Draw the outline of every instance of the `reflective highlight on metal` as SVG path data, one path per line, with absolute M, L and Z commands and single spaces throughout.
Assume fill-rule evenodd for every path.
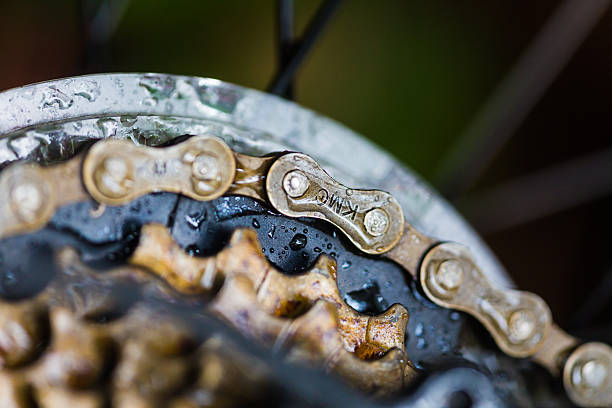
M 451 206 L 412 171 L 362 136 L 332 120 L 288 101 L 257 91 L 214 79 L 151 73 L 99 74 L 48 81 L 0 92 L 0 169 L 15 161 L 36 161 L 42 164 L 56 163 L 71 158 L 82 145 L 101 139 L 125 139 L 150 146 L 163 144 L 183 135 L 209 134 L 225 140 L 236 152 L 252 155 L 263 155 L 278 151 L 299 151 L 314 157 L 334 178 L 347 185 L 372 186 L 391 193 L 401 203 L 406 219 L 417 229 L 439 241 L 452 240 L 467 245 L 484 272 L 498 282 L 512 286 L 512 282 L 503 267 L 483 241 Z
M 465 311 L 478 319 L 487 329 L 503 352 L 515 357 L 526 357 L 535 353 L 542 345 L 552 322 L 551 313 L 545 302 L 539 297 L 531 293 L 499 288 L 490 283 L 475 264 L 466 248 L 461 245 L 453 243 L 442 243 L 433 248 L 426 254 L 421 267 L 420 276 L 421 284 L 429 299 L 444 307 Z
M 443 211 L 444 203 L 432 197 L 428 189 L 404 174 L 399 166 L 376 150 L 359 145 L 343 128 L 300 110 L 300 117 L 307 119 L 295 144 L 301 151 L 327 141 L 318 161 L 300 152 L 259 158 L 233 151 L 219 138 L 199 135 L 172 147 L 156 149 L 137 144 L 159 145 L 186 134 L 212 134 L 232 140 L 232 148 L 254 155 L 286 150 L 291 131 L 264 121 L 272 114 L 253 108 L 261 94 L 209 80 L 155 75 L 130 76 L 112 75 L 90 81 L 80 78 L 30 86 L 25 96 L 15 90 L 0 94 L 0 128 L 11 136 L 0 140 L 0 164 L 32 157 L 46 164 L 64 160 L 72 154 L 56 157 L 40 146 L 41 136 L 28 129 L 53 119 L 62 135 L 71 143 L 78 139 L 70 133 L 95 126 L 106 141 L 94 145 L 84 160 L 80 157 L 47 168 L 24 164 L 9 167 L 0 174 L 0 190 L 8 198 L 0 203 L 0 237 L 41 228 L 60 205 L 90 198 L 81 185 L 80 168 L 86 189 L 100 204 L 119 205 L 152 191 L 177 192 L 198 200 L 209 200 L 225 194 L 241 194 L 270 202 L 275 209 L 289 217 L 312 217 L 326 220 L 340 229 L 363 253 L 381 254 L 397 263 L 419 281 L 428 299 L 443 307 L 469 312 L 485 326 L 503 352 L 515 357 L 531 357 L 556 376 L 563 367 L 563 381 L 570 398 L 584 406 L 611 406 L 611 347 L 600 343 L 589 343 L 579 347 L 564 361 L 578 341 L 553 324 L 548 306 L 535 294 L 500 288 L 485 274 L 492 271 L 498 279 L 500 270 L 468 228 Z M 368 390 L 397 389 L 409 381 L 414 373 L 403 348 L 402 332 L 407 320 L 407 310 L 393 306 L 380 316 L 365 317 L 350 309 L 338 295 L 335 264 L 322 257 L 316 268 L 299 277 L 277 276 L 248 231 L 236 231 L 230 245 L 243 246 L 242 258 L 229 251 L 204 259 L 191 256 L 167 237 L 151 234 L 148 225 L 132 261 L 148 268 L 183 293 L 199 294 L 213 292 L 220 276 L 225 284 L 211 308 L 237 327 L 245 323 L 251 337 L 281 345 L 299 343 L 330 364 L 326 366 L 354 380 Z M 353 184 L 383 186 L 396 194 L 415 227 L 405 221 L 399 201 L 386 191 L 349 189 L 336 180 L 352 180 L 347 174 L 369 182 Z M 443 224 L 447 236 L 476 246 L 478 259 L 473 259 L 464 246 L 451 243 L 436 244 L 441 237 L 431 225 Z M 113 89 L 121 116 L 114 118 L 97 96 Z M 72 86 L 90 89 L 89 105 L 79 105 L 77 95 L 66 90 Z M 354 165 L 360 158 L 384 164 L 367 170 Z M 156 121 L 147 140 L 139 140 L 139 129 Z M 35 110 L 28 101 L 40 93 L 47 99 Z M 436 212 L 422 209 L 431 204 L 446 216 L 431 222 Z M 366 365 L 354 355 L 382 357 Z M 300 307 L 311 307 L 307 313 L 288 322 Z M 26 362 L 29 354 L 13 350 L 15 359 Z M 330 138 L 319 128 L 335 130 L 340 136 Z M 266 104 L 282 111 L 284 105 L 265 99 Z M 92 122 L 93 110 L 99 109 L 105 116 Z M 12 351 L 0 350 L 0 357 L 9 362 Z M 50 142 L 62 146 L 60 138 L 45 134 Z M 277 140 L 259 129 L 283 134 Z M 137 109 L 126 101 L 142 97 Z M 322 345 L 315 334 L 333 339 Z M 347 139 L 356 143 L 348 149 L 340 145 Z M 17 114 L 10 99 L 23 108 Z M 130 87 L 113 88 L 124 80 Z M 251 276 L 244 276 L 244 269 L 255 271 Z M 163 112 L 178 115 L 169 119 Z M 155 107 L 165 99 L 164 108 Z M 420 233 L 420 228 L 436 238 Z M 354 328 L 355 336 L 345 335 Z M 330 171 L 332 178 L 318 163 Z
M 593 342 L 584 344 L 579 347 L 570 355 L 565 364 L 563 372 L 563 383 L 566 390 L 571 399 L 577 404 L 584 407 L 609 407 L 612 401 L 612 349 L 608 344 Z
M 180 193 L 198 200 L 211 200 L 224 194 L 233 181 L 236 167 L 233 153 L 223 141 L 214 137 L 198 136 L 178 145 L 160 149 L 137 146 L 128 141 L 112 140 L 92 146 L 85 159 L 83 165 L 83 179 L 88 192 L 100 203 L 115 205 L 125 204 L 135 198 L 151 192 L 160 191 Z
M 282 214 L 294 217 L 312 217 L 327 220 L 342 230 L 360 250 L 370 254 L 380 254 L 386 252 L 396 245 L 402 235 L 404 222 L 403 213 L 399 203 L 388 193 L 376 190 L 360 190 L 347 187 L 337 182 L 322 169 L 313 158 L 301 153 L 292 153 L 280 157 L 271 165 L 266 182 L 268 200 Z
M 64 163 L 46 167 L 42 167 L 34 164 L 15 164 L 3 171 L 0 175 L 0 192 L 3 198 L 0 202 L 0 237 L 4 237 L 35 230 L 43 226 L 51 217 L 57 208 L 67 203 L 86 200 L 88 196 L 80 182 L 80 160 L 76 158 Z
M 174 241 L 168 229 L 161 224 L 148 224 L 143 227 L 140 242 L 129 262 L 133 265 L 147 268 L 180 292 L 190 294 L 211 294 L 214 288 L 222 286 L 210 308 L 228 321 L 246 336 L 265 343 L 271 343 L 275 348 L 303 346 L 311 351 L 295 352 L 293 358 L 299 361 L 321 362 L 325 369 L 335 372 L 363 390 L 384 394 L 398 391 L 418 375 L 404 350 L 404 334 L 409 315 L 402 305 L 394 305 L 379 316 L 369 316 L 356 312 L 342 300 L 336 280 L 336 261 L 323 255 L 312 268 L 299 276 L 287 276 L 278 271 L 265 259 L 254 230 L 235 230 L 228 246 L 216 255 L 206 258 L 190 256 Z

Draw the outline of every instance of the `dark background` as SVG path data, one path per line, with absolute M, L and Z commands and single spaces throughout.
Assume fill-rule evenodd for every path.
M 507 128 L 510 138 L 475 183 L 464 190 L 449 188 L 440 175 L 440 167 L 499 84 L 559 5 L 561 1 L 391 0 L 380 1 L 354 0 L 342 2 L 298 71 L 294 85 L 295 101 L 341 122 L 379 144 L 436 186 L 473 222 L 521 288 L 538 293 L 547 300 L 558 323 L 582 335 L 609 339 L 612 307 L 612 249 L 609 232 L 612 228 L 612 163 L 611 144 L 612 42 L 612 11 L 608 11 L 587 30 L 589 34 L 566 65 L 557 63 L 560 73 L 524 119 Z M 159 0 L 107 1 L 44 1 L 0 0 L 0 90 L 45 80 L 93 72 L 146 71 L 212 77 L 265 91 L 277 68 L 277 2 L 272 0 L 246 1 Z M 322 1 L 294 0 L 296 36 L 302 32 Z M 454 175 L 483 159 L 481 152 L 465 154 Z M 569 24 L 564 26 L 546 50 L 573 38 Z M 497 131 L 480 134 L 483 140 L 496 137 Z M 526 102 L 518 97 L 507 109 Z

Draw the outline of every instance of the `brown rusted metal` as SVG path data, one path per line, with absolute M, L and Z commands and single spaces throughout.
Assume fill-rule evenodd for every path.
M 569 353 L 578 343 L 578 339 L 567 334 L 555 324 L 552 324 L 547 335 L 544 343 L 537 353 L 532 356 L 532 359 L 546 368 L 553 376 L 559 376 L 563 368 L 563 365 Z
M 68 203 L 87 200 L 89 196 L 82 186 L 80 179 L 81 156 L 63 163 L 45 167 L 34 164 L 15 164 L 3 171 L 0 176 L 0 192 L 2 196 L 0 203 L 0 238 L 36 230 L 46 224 L 57 208 Z
M 124 316 L 103 324 L 88 322 L 79 309 L 81 303 L 67 302 L 65 282 L 61 278 L 34 299 L 12 303 L 1 302 L 0 307 L 3 320 L 1 338 L 4 352 L 13 352 L 0 370 L 0 407 L 28 408 L 35 406 L 52 408 L 77 407 L 155 407 L 159 406 L 196 407 L 204 394 L 211 406 L 243 406 L 255 399 L 262 399 L 267 386 L 267 374 L 261 364 L 235 350 L 231 343 L 217 336 L 199 344 L 189 328 L 177 318 L 154 312 L 144 305 L 135 306 Z M 115 283 L 121 280 L 134 278 L 163 286 L 164 283 L 144 271 L 134 274 L 135 268 L 123 268 L 105 276 L 94 277 L 98 282 Z M 68 279 L 84 281 L 83 290 L 88 291 L 95 287 L 87 268 L 78 263 L 72 264 Z M 72 251 L 64 251 L 63 260 L 74 259 Z M 231 387 L 238 383 L 243 391 L 237 395 Z M 85 296 L 90 299 L 100 293 L 95 290 Z M 44 329 L 42 333 L 30 334 L 34 322 L 34 330 Z
M 442 243 L 431 249 L 426 255 L 421 265 L 420 276 L 421 285 L 429 299 L 444 307 L 465 311 L 479 320 L 487 329 L 498 345 L 506 354 L 516 357 L 526 357 L 535 354 L 544 344 L 552 322 L 551 312 L 546 303 L 539 297 L 532 293 L 501 288 L 489 282 L 474 262 L 464 246 L 453 243 Z
M 256 293 L 258 307 L 271 316 L 294 318 L 310 308 L 319 300 L 330 302 L 337 310 L 339 330 L 346 350 L 366 359 L 379 357 L 392 348 L 403 349 L 405 327 L 408 320 L 408 313 L 402 305 L 394 305 L 383 314 L 378 316 L 362 315 L 351 308 L 341 299 L 336 280 L 336 264 L 334 260 L 322 255 L 311 270 L 299 276 L 288 276 L 277 271 L 264 257 L 255 232 L 246 228 L 235 231 L 227 247 L 215 256 L 204 258 L 191 257 L 176 244 L 165 226 L 156 223 L 143 226 L 140 242 L 130 260 L 132 264 L 149 268 L 178 290 L 185 293 L 206 293 L 222 280 L 241 274 L 250 280 Z
M 563 382 L 565 390 L 574 403 L 584 407 L 599 407 L 597 408 L 609 407 L 612 400 L 612 347 L 604 343 L 596 342 L 590 342 L 581 345 L 569 355 L 563 369 Z
M 268 172 L 266 182 L 267 198 L 274 208 L 283 214 L 293 217 L 313 217 L 329 221 L 339 228 L 361 251 L 371 254 L 381 254 L 388 251 L 396 245 L 404 231 L 404 219 L 401 207 L 396 199 L 386 192 L 378 190 L 362 190 L 345 186 L 335 180 L 321 168 L 315 160 L 309 156 L 301 153 L 291 153 L 282 156 L 273 163 Z
M 210 307 L 244 334 L 265 344 L 278 348 L 285 348 L 289 350 L 289 358 L 294 361 L 307 362 L 338 374 L 351 384 L 365 391 L 376 394 L 387 395 L 396 392 L 416 378 L 416 372 L 410 363 L 403 349 L 394 348 L 380 358 L 372 360 L 363 360 L 345 348 L 338 322 L 338 310 L 334 304 L 325 300 L 319 300 L 305 313 L 294 319 L 286 319 L 273 316 L 260 308 L 255 289 L 250 279 L 243 275 L 237 274 L 227 280 Z
M 383 254 L 405 268 L 422 286 L 427 298 L 444 307 L 466 311 L 480 320 L 505 354 L 517 357 L 530 356 L 557 376 L 564 369 L 564 384 L 569 395 L 581 405 L 606 404 L 610 399 L 610 380 L 604 388 L 576 386 L 577 373 L 570 365 L 590 363 L 574 353 L 596 353 L 599 362 L 587 365 L 585 378 L 601 372 L 601 360 L 612 373 L 612 350 L 595 344 L 588 348 L 585 344 L 568 356 L 578 341 L 553 324 L 548 307 L 537 295 L 493 286 L 482 274 L 467 251 L 452 243 L 438 243 L 405 223 L 398 201 L 383 191 L 350 189 L 336 182 L 309 156 L 297 153 L 258 158 L 233 152 L 218 138 L 198 136 L 178 145 L 162 149 L 139 147 L 124 141 L 108 140 L 95 145 L 88 154 L 57 165 L 45 167 L 29 164 L 12 165 L 0 175 L 0 190 L 7 198 L 0 202 L 0 238 L 31 231 L 43 227 L 60 205 L 91 199 L 82 184 L 101 207 L 127 203 L 137 196 L 160 190 L 180 193 L 199 200 L 209 200 L 225 194 L 241 194 L 268 202 L 284 215 L 295 217 L 306 216 L 327 220 L 343 231 L 361 251 L 371 254 Z M 363 316 L 346 305 L 337 290 L 335 261 L 322 256 L 311 270 L 300 276 L 284 276 L 267 263 L 253 231 L 236 230 L 228 247 L 212 258 L 189 257 L 173 240 L 164 226 L 144 226 L 140 244 L 129 262 L 138 267 L 125 267 L 108 274 L 107 279 L 126 280 L 149 286 L 161 296 L 172 297 L 176 293 L 215 296 L 220 286 L 235 299 L 237 293 L 256 300 L 248 304 L 225 302 L 222 309 L 215 308 L 222 297 L 217 296 L 210 307 L 244 332 L 266 344 L 289 345 L 292 354 L 310 360 L 325 360 L 324 365 L 366 390 L 385 392 L 398 389 L 416 373 L 403 353 L 404 331 L 409 313 L 398 304 L 378 316 Z M 49 330 L 54 333 L 44 363 L 33 378 L 45 378 L 35 389 L 47 404 L 63 404 L 73 400 L 90 407 L 105 403 L 98 395 L 79 390 L 97 382 L 113 340 L 95 328 L 81 328 L 82 321 L 91 321 L 116 307 L 114 298 L 103 285 L 86 293 L 56 291 L 53 286 L 33 303 L 4 305 L 0 311 L 0 364 L 7 370 L 17 370 L 35 360 Z M 96 273 L 80 263 L 76 254 L 66 250 L 57 255 L 61 268 L 76 268 L 80 277 L 96 280 Z M 28 387 L 19 375 L 0 380 L 0 387 L 17 402 Z M 232 312 L 239 305 L 248 306 L 255 321 L 247 325 Z M 49 296 L 65 308 L 42 312 Z M 137 404 L 131 392 L 119 392 L 127 399 L 120 404 Z M 164 285 L 139 268 L 145 267 L 171 286 Z M 312 332 L 329 339 L 329 344 L 312 339 Z M 139 356 L 126 349 L 125 356 L 138 361 Z M 52 387 L 59 385 L 73 389 L 69 392 Z M 378 381 L 386 375 L 388 384 Z
M 235 163 L 233 153 L 222 140 L 209 136 L 196 136 L 180 144 L 164 148 L 154 148 L 139 146 L 124 140 L 107 140 L 92 147 L 85 157 L 83 164 L 83 181 L 88 191 L 98 202 L 111 205 L 125 204 L 135 198 L 154 191 L 164 191 L 180 193 L 198 200 L 211 200 L 224 194 L 232 183 L 235 173 Z
M 234 180 L 227 193 L 247 196 L 264 201 L 266 196 L 265 189 L 265 184 L 268 171 L 273 162 L 276 160 L 277 156 L 258 157 L 246 155 L 234 152 L 236 164 L 236 172 Z
M 421 233 L 406 222 L 404 227 L 404 231 L 400 240 L 397 245 L 384 255 L 394 261 L 406 269 L 414 279 L 418 279 L 419 268 L 423 255 L 437 242 Z

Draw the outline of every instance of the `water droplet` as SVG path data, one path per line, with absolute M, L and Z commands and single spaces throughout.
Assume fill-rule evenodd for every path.
M 328 243 L 326 247 L 329 251 L 330 250 L 332 249 L 332 244 L 330 243 Z
M 9 270 L 4 273 L 2 277 L 2 282 L 4 287 L 12 286 L 16 284 L 17 282 L 17 278 L 14 272 L 14 271 Z
M 297 233 L 292 239 L 289 244 L 290 248 L 295 251 L 298 250 L 303 249 L 307 244 L 307 238 L 305 235 Z
M 350 261 L 346 261 L 341 265 L 342 269 L 347 269 L 351 267 L 352 263 Z
M 91 102 L 95 101 L 100 94 L 100 88 L 97 82 L 93 81 L 84 81 L 76 85 L 73 91 L 73 95 L 82 97 L 86 99 L 87 101 Z
M 190 80 L 190 84 L 196 92 L 201 103 L 205 105 L 226 113 L 233 113 L 238 103 L 242 97 L 242 91 L 233 89 L 229 89 L 206 83 L 206 80 L 194 80 Z
M 313 249 L 315 253 L 319 253 L 323 250 L 319 247 L 316 247 Z
M 419 322 L 415 327 L 414 334 L 418 337 L 422 336 L 424 331 L 424 326 L 422 322 Z
M 436 341 L 436 343 L 442 353 L 445 353 L 449 351 L 450 349 L 450 345 L 446 338 L 442 337 L 438 337 Z
M 136 122 L 138 118 L 134 115 L 124 115 L 120 117 L 120 122 L 123 126 L 128 127 L 129 127 L 133 126 Z
M 455 321 L 459 320 L 460 316 L 461 315 L 457 312 L 452 312 L 449 317 L 450 317 L 450 320 Z
M 274 248 L 270 248 L 269 251 L 270 253 L 274 253 L 274 251 L 275 253 Z
M 416 348 L 420 350 L 426 348 L 427 346 L 426 340 L 422 337 L 417 340 Z
M 186 248 L 186 252 L 191 256 L 197 256 L 201 254 L 200 248 L 199 248 L 195 245 L 191 245 Z
M 193 212 L 185 216 L 185 220 L 192 229 L 199 229 L 202 223 L 206 220 L 207 214 L 205 210 L 201 212 Z
M 54 86 L 49 86 L 43 93 L 43 97 L 41 103 L 41 108 L 48 108 L 57 105 L 58 108 L 62 110 L 70 108 L 74 102 L 72 98 Z
M 267 234 L 270 239 L 274 239 L 274 235 L 276 230 L 276 226 L 273 226 L 268 232 Z
M 149 93 L 156 101 L 170 97 L 175 88 L 176 83 L 175 79 L 170 76 L 160 75 L 144 75 L 140 80 L 139 85 L 145 88 Z
M 252 223 L 253 228 L 258 229 L 260 228 L 260 224 L 258 220 L 253 218 Z
M 117 131 L 119 126 L 116 120 L 111 118 L 103 118 L 96 121 L 96 125 L 101 132 L 101 137 L 106 138 L 114 137 L 117 135 Z
M 308 233 L 308 229 L 305 228 L 303 231 L 304 234 L 307 234 Z
M 350 306 L 356 310 L 363 313 L 363 312 L 379 314 L 388 308 L 388 304 L 382 296 L 377 282 L 373 281 L 367 281 L 362 287 L 362 289 L 355 290 L 347 293 L 344 298 L 345 302 Z

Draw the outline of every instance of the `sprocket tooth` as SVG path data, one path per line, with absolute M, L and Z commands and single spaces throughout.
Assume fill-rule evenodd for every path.
M 327 327 L 326 335 L 321 335 L 292 353 L 306 360 L 319 359 L 324 356 L 334 359 L 340 353 L 337 349 L 364 360 L 385 358 L 389 351 L 395 349 L 404 349 L 404 334 L 409 315 L 406 309 L 398 303 L 379 316 L 362 315 L 348 306 L 340 295 L 336 279 L 336 262 L 323 254 L 312 268 L 302 275 L 290 276 L 280 273 L 268 262 L 264 255 L 255 232 L 249 229 L 239 229 L 234 232 L 227 247 L 214 256 L 203 258 L 192 257 L 178 246 L 165 226 L 158 224 L 148 224 L 143 227 L 140 242 L 129 262 L 147 267 L 178 290 L 185 293 L 203 293 L 211 291 L 214 282 L 225 281 L 209 308 L 214 312 L 228 321 L 247 337 L 257 339 L 268 345 L 284 343 L 301 324 L 317 315 L 315 331 Z M 415 372 L 404 354 L 402 367 L 410 366 L 408 378 Z M 320 314 L 328 308 L 333 308 L 333 316 Z M 305 338 L 311 334 L 304 331 Z
M 152 275 L 149 270 L 133 265 L 124 265 L 101 273 L 97 270 L 84 264 L 76 250 L 70 247 L 64 247 L 56 254 L 56 261 L 62 277 L 48 287 L 46 293 L 61 305 L 68 307 L 80 318 L 91 319 L 106 315 L 115 315 L 126 307 L 115 292 L 114 285 L 118 284 L 137 285 L 141 288 L 141 292 L 151 293 L 166 299 L 174 299 L 178 293 L 162 278 Z M 82 290 L 85 286 L 85 282 L 87 290 Z
M 0 406 L 7 408 L 30 408 L 31 406 L 30 387 L 24 375 L 0 371 Z
M 418 374 L 416 370 L 409 360 L 405 352 L 399 349 L 392 349 L 379 359 L 375 360 L 367 361 L 360 359 L 349 353 L 342 353 L 334 368 L 337 373 L 359 388 L 375 395 L 383 396 L 395 393 L 415 380 Z
M 256 275 L 257 283 L 260 276 L 265 276 L 258 288 L 257 298 L 264 309 L 275 316 L 286 317 L 294 317 L 310 307 L 319 299 L 323 299 L 335 305 L 338 310 L 340 329 L 346 349 L 351 352 L 356 351 L 361 358 L 373 358 L 382 356 L 387 350 L 395 347 L 403 349 L 405 329 L 409 314 L 402 305 L 395 305 L 381 316 L 370 316 L 362 315 L 346 305 L 339 292 L 336 277 L 336 261 L 322 254 L 311 269 L 302 275 L 290 276 L 280 273 L 269 264 L 263 255 L 255 232 L 248 229 L 235 231 L 229 248 L 224 252 L 224 257 L 232 260 L 232 268 L 227 268 L 224 261 L 220 260 L 217 265 L 225 271 L 237 271 L 236 265 L 240 266 L 240 256 L 250 259 L 249 265 L 255 265 L 258 271 L 267 270 Z M 230 248 L 240 248 L 240 252 L 234 254 Z
M 365 341 L 360 344 L 355 351 L 356 354 L 365 359 L 379 356 L 387 350 L 395 348 L 404 350 L 405 332 L 409 317 L 407 310 L 401 304 L 394 304 L 381 315 L 368 317 L 368 327 Z
M 139 395 L 152 401 L 162 398 L 167 398 L 185 387 L 194 368 L 190 363 L 190 360 L 178 355 L 164 355 L 154 348 L 148 343 L 139 338 L 132 338 L 125 342 L 121 348 L 122 359 L 116 368 L 113 385 L 119 390 L 120 398 L 128 398 L 132 390 L 138 390 Z
M 319 299 L 309 311 L 295 320 L 285 336 L 291 338 L 284 341 L 294 346 L 291 350 L 290 357 L 299 360 L 317 361 L 321 360 L 327 369 L 340 375 L 352 384 L 365 391 L 381 395 L 385 395 L 396 392 L 416 377 L 416 371 L 409 361 L 404 351 L 395 348 L 389 351 L 379 359 L 368 361 L 362 359 L 346 350 L 340 337 L 337 310 L 332 303 Z
M 341 353 L 347 353 L 342 342 L 338 328 L 337 310 L 333 304 L 324 300 L 319 300 L 306 313 L 295 319 L 277 341 L 277 345 L 290 348 L 289 359 L 318 363 L 329 369 L 333 368 L 335 361 Z
M 196 382 L 197 392 L 188 394 L 177 401 L 176 407 L 190 407 L 197 406 L 195 401 L 201 400 L 202 391 L 214 396 L 214 401 L 211 405 L 216 407 L 233 406 L 249 406 L 248 402 L 266 395 L 268 388 L 265 380 L 269 373 L 258 361 L 228 346 L 227 341 L 219 337 L 219 335 L 209 339 L 201 345 L 197 352 L 197 358 L 200 368 Z M 245 377 L 250 380 L 241 382 L 239 396 L 235 392 L 235 388 L 240 379 Z M 231 405 L 228 401 L 239 399 L 237 404 L 235 400 Z
M 217 264 L 220 270 L 227 276 L 238 274 L 243 274 L 249 277 L 255 288 L 258 289 L 269 273 L 276 270 L 269 263 L 263 254 L 262 248 L 256 233 L 252 229 L 240 228 L 233 232 L 228 246 L 217 254 Z
M 165 280 L 172 286 L 183 293 L 192 294 L 200 294 L 209 292 L 213 288 L 214 278 L 217 271 L 216 264 L 216 257 L 202 258 L 191 257 L 176 243 L 164 225 L 160 224 L 147 224 L 142 227 L 139 244 L 130 258 L 129 263 L 144 267 L 152 271 Z
M 241 229 L 234 232 L 229 247 L 220 253 L 217 265 L 226 275 L 232 273 L 244 273 L 252 279 L 254 285 L 257 289 L 257 298 L 263 309 L 269 313 L 281 317 L 295 317 L 312 306 L 317 300 L 322 299 L 334 304 L 338 310 L 340 329 L 346 349 L 351 352 L 356 351 L 363 358 L 378 358 L 393 347 L 404 349 L 404 335 L 409 313 L 403 306 L 396 304 L 381 316 L 368 316 L 360 314 L 346 304 L 339 293 L 336 277 L 337 266 L 335 260 L 324 255 L 320 256 L 315 265 L 303 275 L 291 276 L 282 274 L 269 264 L 262 252 L 255 232 L 249 229 Z M 242 259 L 248 260 L 242 263 Z
M 36 400 L 41 408 L 73 407 L 86 408 L 103 408 L 107 405 L 102 392 L 96 391 L 77 391 L 64 389 L 51 386 L 46 386 L 40 387 L 36 390 Z
M 92 324 L 88 324 L 80 320 L 67 309 L 60 307 L 52 310 L 50 314 L 51 329 L 54 336 L 42 363 L 42 374 L 44 382 L 52 386 L 57 386 L 74 389 L 81 389 L 91 386 L 100 379 L 111 357 L 112 342 L 109 332 Z
M 345 349 L 339 328 L 337 307 L 331 302 L 320 299 L 305 313 L 294 319 L 288 319 L 272 316 L 260 308 L 252 282 L 245 275 L 235 275 L 227 280 L 211 305 L 211 309 L 248 337 L 278 348 L 288 349 L 289 359 L 325 367 L 350 380 L 351 383 L 365 390 L 381 394 L 395 392 L 414 378 L 416 372 L 409 362 L 404 352 L 396 348 L 390 351 L 380 359 L 368 361 L 362 359 Z
M 21 301 L 14 303 L 4 302 L 0 302 L 0 367 L 14 368 L 25 364 L 34 359 L 37 354 L 40 345 L 47 336 L 46 311 L 43 305 L 43 296 L 34 299 Z
M 273 345 L 279 334 L 285 330 L 291 324 L 290 320 L 276 317 L 270 315 L 262 309 L 258 307 L 256 293 L 251 280 L 247 276 L 241 275 L 237 275 L 227 278 L 220 291 L 209 306 L 210 310 L 227 321 L 240 332 L 247 337 L 258 340 L 268 345 Z

